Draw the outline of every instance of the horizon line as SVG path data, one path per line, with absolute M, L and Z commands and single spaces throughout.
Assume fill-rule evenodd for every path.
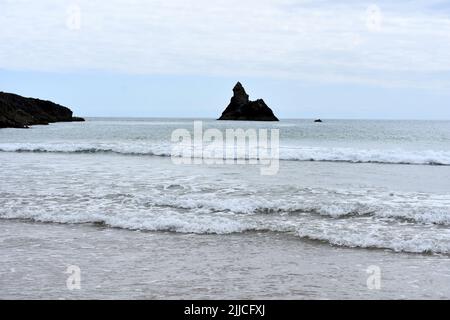
M 214 117 L 196 117 L 186 116 L 182 117 L 164 116 L 82 116 L 83 118 L 88 119 L 167 119 L 200 120 L 230 121 L 237 122 L 256 122 L 265 123 L 263 122 L 277 123 L 277 121 L 262 121 L 240 120 L 219 120 Z M 332 121 L 338 120 L 340 121 L 344 120 L 353 121 L 440 121 L 444 122 L 446 121 L 450 121 L 450 119 L 434 119 L 430 118 L 426 119 L 408 118 L 328 118 L 324 117 L 310 118 L 285 118 L 279 117 L 280 123 L 282 119 L 283 120 L 314 120 L 318 119 Z

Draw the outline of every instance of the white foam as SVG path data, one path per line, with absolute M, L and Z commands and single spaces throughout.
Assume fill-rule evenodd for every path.
M 326 161 L 335 162 L 368 163 L 403 164 L 426 165 L 450 165 L 450 151 L 442 150 L 413 150 L 391 149 L 367 149 L 345 148 L 335 148 L 300 146 L 301 147 L 286 146 L 282 146 L 280 150 L 280 160 L 293 161 Z M 172 144 L 163 142 L 154 143 L 134 141 L 130 142 L 72 143 L 61 142 L 47 143 L 0 143 L 0 152 L 43 152 L 66 153 L 112 153 L 132 155 L 139 155 L 162 156 L 168 157 L 172 156 Z M 223 150 L 219 150 L 213 155 L 219 157 L 224 154 Z M 182 154 L 180 150 L 180 154 L 173 154 L 178 157 Z
M 205 213 L 222 212 L 226 211 L 237 214 L 314 214 L 336 218 L 348 216 L 374 216 L 380 218 L 390 218 L 413 221 L 419 223 L 428 223 L 446 225 L 450 225 L 450 196 L 442 195 L 429 195 L 409 193 L 405 193 L 394 195 L 374 191 L 363 198 L 358 193 L 346 192 L 342 194 L 332 191 L 316 189 L 312 191 L 307 188 L 288 197 L 280 196 L 276 200 L 254 195 L 244 200 L 240 197 L 220 198 L 199 194 L 177 195 L 169 195 L 149 197 L 149 202 L 157 206 L 194 210 Z
M 269 231 L 295 234 L 299 237 L 326 242 L 333 245 L 349 247 L 384 248 L 396 251 L 415 252 L 449 253 L 450 247 L 449 211 L 444 202 L 449 200 L 443 196 L 429 195 L 427 200 L 425 195 L 405 194 L 399 195 L 403 200 L 408 197 L 411 209 L 415 207 L 414 201 L 422 201 L 429 205 L 411 213 L 408 207 L 395 206 L 396 199 L 381 204 L 381 195 L 370 197 L 379 207 L 371 207 L 370 201 L 365 204 L 354 200 L 348 191 L 345 197 L 338 201 L 332 194 L 338 195 L 341 193 L 324 190 L 305 190 L 293 199 L 283 198 L 276 200 L 251 195 L 239 199 L 231 194 L 229 198 L 204 192 L 181 194 L 174 189 L 172 194 L 165 188 L 160 192 L 152 190 L 150 195 L 138 196 L 127 194 L 102 194 L 98 191 L 95 196 L 90 194 L 39 194 L 22 192 L 16 193 L 0 193 L 0 218 L 9 219 L 24 219 L 44 222 L 67 223 L 101 223 L 107 226 L 136 230 L 159 231 L 204 234 L 220 234 L 241 233 L 251 231 Z M 436 226 L 436 221 L 446 226 Z
M 414 150 L 392 149 L 368 149 L 309 147 L 283 147 L 280 152 L 282 160 L 303 161 L 332 161 L 341 162 L 364 163 L 377 163 L 400 164 L 435 165 L 450 165 L 450 151 L 434 150 Z
M 22 214 L 11 216 L 2 215 L 2 218 L 17 218 L 43 222 L 70 223 L 101 223 L 107 226 L 133 230 L 152 231 L 165 231 L 183 233 L 206 234 L 222 234 L 241 233 L 251 231 L 269 231 L 295 234 L 302 238 L 324 242 L 338 246 L 351 247 L 388 249 L 398 252 L 421 253 L 437 253 L 446 254 L 450 253 L 450 237 L 449 230 L 445 230 L 438 234 L 433 229 L 422 229 L 420 233 L 413 233 L 414 226 L 408 226 L 402 230 L 393 230 L 386 226 L 375 225 L 371 226 L 365 223 L 356 223 L 352 221 L 351 226 L 345 226 L 341 223 L 319 220 L 301 219 L 297 221 L 293 220 L 276 218 L 251 220 L 244 216 L 237 217 L 203 216 L 166 211 L 165 215 L 154 215 L 146 216 L 141 214 L 132 216 L 99 214 L 93 215 L 88 215 L 81 213 L 76 213 L 69 215 L 63 215 L 44 213 Z
M 386 235 L 386 230 L 383 232 L 378 231 L 354 230 L 351 232 L 340 230 L 340 232 L 334 232 L 333 229 L 305 230 L 300 229 L 297 233 L 301 238 L 322 241 L 333 245 L 354 248 L 358 247 L 361 248 L 387 249 L 397 252 L 420 253 L 429 253 L 450 254 L 450 248 L 449 232 L 446 229 L 439 237 L 432 236 L 430 231 L 413 234 L 398 231 L 389 233 L 389 235 Z

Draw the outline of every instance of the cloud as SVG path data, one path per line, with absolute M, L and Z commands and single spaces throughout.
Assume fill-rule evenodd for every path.
M 0 68 L 9 69 L 55 71 L 75 71 L 96 70 L 136 74 L 181 74 L 243 76 L 257 76 L 319 82 L 352 82 L 388 86 L 402 86 L 428 88 L 448 88 L 450 81 L 450 18 L 434 8 L 443 6 L 441 1 L 380 1 L 376 3 L 347 0 L 338 4 L 334 1 L 256 0 L 166 0 L 52 1 L 0 0 Z M 74 16 L 78 7 L 79 17 Z

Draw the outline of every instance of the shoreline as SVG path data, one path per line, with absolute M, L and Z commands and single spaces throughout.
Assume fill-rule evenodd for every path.
M 103 221 L 99 222 L 69 222 L 43 221 L 25 218 L 0 218 L 0 223 L 10 221 L 14 223 L 19 223 L 37 225 L 50 226 L 54 225 L 59 226 L 89 228 L 93 228 L 97 230 L 112 229 L 112 230 L 145 233 L 153 234 L 168 235 L 172 234 L 177 235 L 208 236 L 215 236 L 222 237 L 239 235 L 244 236 L 264 235 L 286 237 L 292 240 L 300 241 L 312 245 L 325 246 L 338 249 L 377 251 L 381 252 L 397 254 L 416 255 L 427 257 L 434 257 L 448 259 L 450 260 L 450 253 L 440 253 L 428 251 L 420 252 L 396 251 L 390 248 L 379 247 L 373 246 L 374 247 L 351 246 L 341 245 L 330 243 L 329 241 L 300 236 L 291 231 L 281 232 L 282 231 L 264 230 L 251 230 L 239 231 L 228 233 L 204 233 L 188 232 L 165 230 L 157 230 L 135 229 L 111 225 L 108 224 Z
M 0 253 L 2 269 L 0 279 L 0 299 L 416 299 L 448 299 L 450 295 L 450 258 L 441 256 L 401 253 L 379 250 L 342 248 L 306 241 L 284 234 L 265 232 L 222 235 L 203 235 L 162 232 L 143 232 L 83 225 L 51 224 L 0 220 L 0 226 L 4 231 L 0 236 Z M 66 288 L 66 268 L 71 265 L 79 266 L 81 273 L 81 289 L 72 291 Z M 370 290 L 367 286 L 367 267 L 379 265 L 381 272 L 381 290 Z M 421 270 L 428 270 L 425 275 Z

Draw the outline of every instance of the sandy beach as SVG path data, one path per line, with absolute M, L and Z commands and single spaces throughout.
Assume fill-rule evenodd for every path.
M 446 257 L 411 254 L 401 254 L 380 250 L 336 248 L 325 244 L 298 241 L 295 237 L 270 232 L 226 235 L 203 235 L 175 234 L 163 232 L 142 232 L 83 225 L 67 225 L 32 223 L 16 221 L 0 221 L 0 262 L 2 266 L 0 277 L 0 299 L 7 299 L 341 299 L 447 299 L 450 295 L 450 259 Z M 65 285 L 68 275 L 64 273 L 69 265 L 78 265 L 81 270 L 81 290 L 71 290 Z M 367 268 L 374 264 L 379 265 L 382 271 L 381 290 L 370 290 L 367 286 Z

